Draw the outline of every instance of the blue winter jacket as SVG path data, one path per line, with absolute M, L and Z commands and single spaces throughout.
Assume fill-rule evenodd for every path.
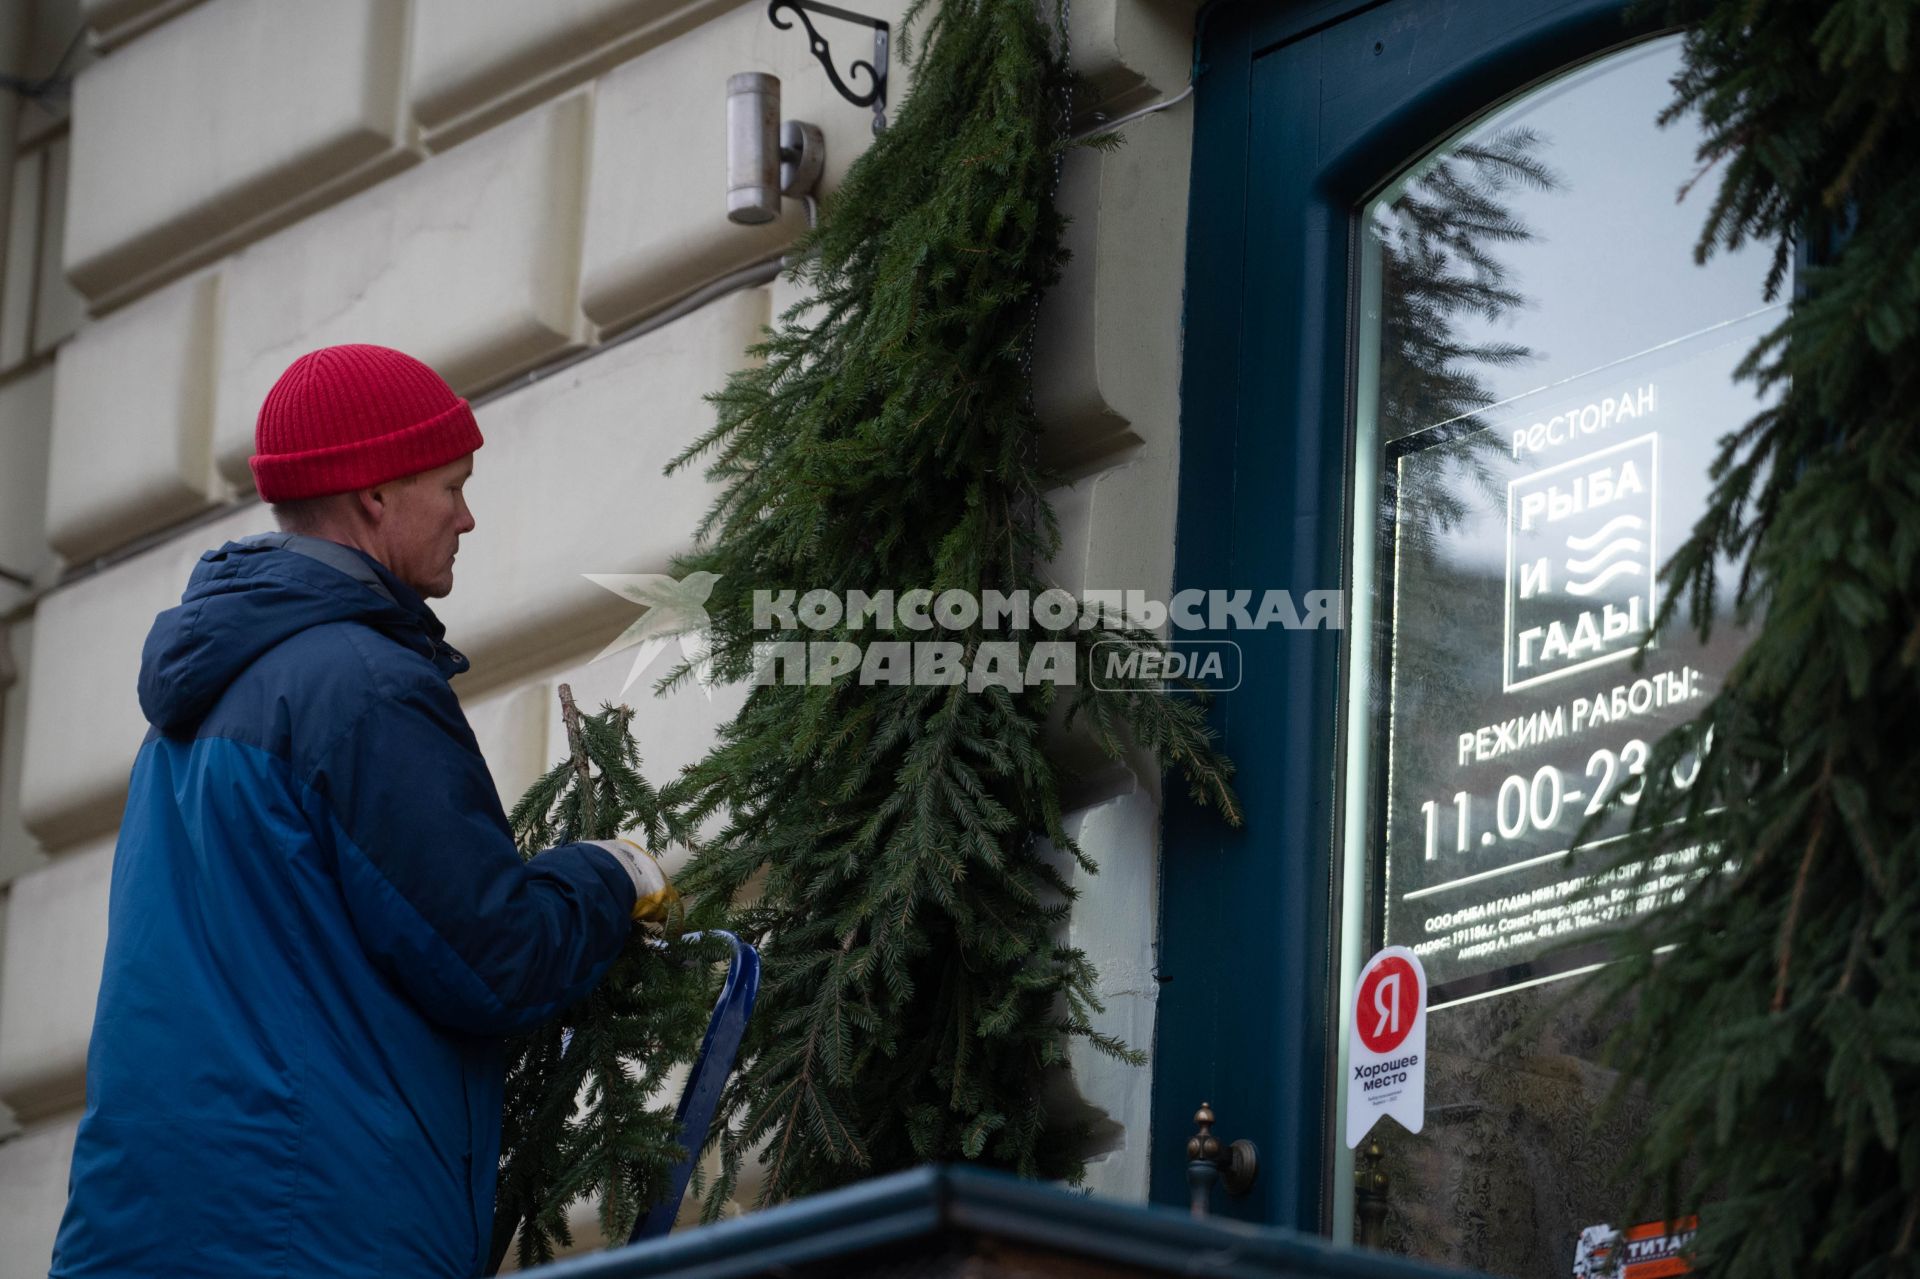
M 515 851 L 495 788 L 447 680 L 468 666 L 422 599 L 369 557 L 330 542 L 271 534 L 227 544 L 199 560 L 180 605 L 159 615 L 145 644 L 138 696 L 151 728 L 135 762 L 112 872 L 109 939 L 87 1067 L 87 1093 L 52 1270 L 54 1276 L 380 1276 L 463 1279 L 483 1270 L 494 1198 L 503 1075 L 501 1036 L 533 1026 L 589 992 L 627 936 L 635 889 L 618 862 L 598 847 L 566 845 L 524 863 Z

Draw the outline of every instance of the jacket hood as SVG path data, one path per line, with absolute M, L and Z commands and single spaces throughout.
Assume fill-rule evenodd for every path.
M 419 595 L 366 553 L 321 539 L 278 533 L 232 541 L 203 555 L 195 566 L 179 605 L 159 613 L 144 644 L 138 696 L 147 721 L 165 735 L 192 734 L 228 686 L 252 663 L 281 642 L 311 627 L 343 621 L 359 622 L 422 654 L 448 677 L 467 669 L 467 659 L 444 642 L 444 626 Z

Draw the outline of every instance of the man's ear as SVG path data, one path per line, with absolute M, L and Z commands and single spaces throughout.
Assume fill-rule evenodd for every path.
M 357 511 L 368 523 L 378 525 L 384 517 L 387 500 L 386 485 L 357 490 L 354 496 Z

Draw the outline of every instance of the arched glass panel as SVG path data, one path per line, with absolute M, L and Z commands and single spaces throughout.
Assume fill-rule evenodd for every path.
M 1397 1251 L 1520 1277 L 1568 1273 L 1583 1228 L 1622 1222 L 1627 1190 L 1614 1174 L 1618 1142 L 1590 1126 L 1610 1079 L 1597 1058 L 1603 1032 L 1573 978 L 1599 962 L 1602 932 L 1689 883 L 1684 855 L 1644 888 L 1596 874 L 1626 818 L 1616 811 L 1580 849 L 1571 837 L 1611 797 L 1633 797 L 1650 744 L 1700 707 L 1748 639 L 1727 615 L 1704 644 L 1683 624 L 1657 638 L 1643 669 L 1633 662 L 1660 603 L 1657 573 L 1702 512 L 1716 443 L 1762 407 L 1733 369 L 1779 313 L 1763 301 L 1766 248 L 1692 261 L 1713 178 L 1685 202 L 1675 197 L 1696 172 L 1696 130 L 1655 126 L 1681 55 L 1674 36 L 1605 57 L 1519 97 L 1422 157 L 1362 210 L 1356 395 L 1355 616 L 1349 692 L 1342 1009 L 1358 962 L 1382 944 L 1418 951 L 1430 980 L 1427 1122 L 1418 1137 L 1383 1123 L 1389 1207 L 1378 1243 Z

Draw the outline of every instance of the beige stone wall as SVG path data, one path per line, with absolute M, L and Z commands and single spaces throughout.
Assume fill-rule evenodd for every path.
M 269 526 L 246 471 L 254 409 L 281 367 L 311 347 L 348 339 L 393 344 L 426 358 L 480 404 L 484 448 L 469 493 L 478 519 L 443 617 L 476 666 L 460 687 L 498 785 L 509 801 L 560 749 L 552 686 L 564 678 L 586 699 L 617 696 L 625 662 L 589 660 L 628 620 L 626 606 L 580 574 L 665 570 L 711 496 L 698 477 L 662 478 L 661 464 L 712 419 L 704 401 L 790 295 L 784 281 L 713 294 L 716 281 L 778 253 L 804 225 L 798 205 L 769 227 L 737 228 L 724 219 L 725 78 L 760 69 L 783 77 L 785 113 L 827 130 L 829 189 L 868 141 L 868 115 L 837 100 L 798 31 L 775 31 L 757 0 L 26 0 L 0 6 L 0 71 L 47 73 L 83 27 L 70 100 L 0 98 L 0 134 L 16 143 L 0 174 L 0 946 L 0 1279 L 43 1273 L 62 1203 L 104 937 L 106 887 L 129 767 L 144 729 L 132 691 L 142 638 L 206 547 Z M 1067 540 L 1053 572 L 1066 587 L 1169 587 L 1177 455 L 1179 323 L 1191 115 L 1184 105 L 1131 126 L 1124 149 L 1069 159 L 1061 186 L 1077 257 L 1047 308 L 1037 366 L 1053 454 L 1072 481 L 1055 495 Z M 1119 767 L 1090 778 L 1070 824 L 1107 870 L 1084 884 L 1070 934 L 1101 963 L 1113 1031 L 1150 1045 L 1155 993 L 1151 970 L 1159 849 L 1157 780 Z M 1189 0 L 1075 0 L 1073 45 L 1095 91 L 1084 112 L 1127 110 L 1183 88 L 1192 53 Z M 1143 1197 L 1149 1071 L 1088 1059 L 1081 1091 L 1113 1121 L 1092 1181 L 1100 1193 Z M 638 727 L 649 769 L 662 776 L 700 754 L 741 693 L 692 689 L 643 705 Z M 905 0 L 862 6 L 898 22 Z M 896 61 L 895 100 L 911 80 Z

